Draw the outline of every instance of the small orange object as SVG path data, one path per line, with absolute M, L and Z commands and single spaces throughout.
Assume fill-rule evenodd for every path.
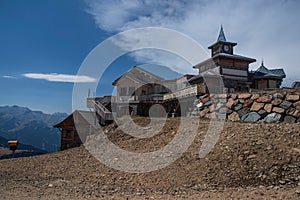
M 10 140 L 9 142 L 8 140 L 8 144 L 10 148 L 10 151 L 11 149 L 14 153 L 18 146 L 18 140 Z

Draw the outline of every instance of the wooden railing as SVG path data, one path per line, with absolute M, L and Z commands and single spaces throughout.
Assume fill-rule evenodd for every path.
M 192 85 L 182 89 L 176 91 L 172 93 L 168 93 L 163 96 L 163 100 L 166 101 L 174 99 L 182 98 L 187 97 L 193 96 L 197 95 L 201 93 L 205 93 L 206 89 L 205 90 L 205 85 L 201 85 L 195 84 L 197 85 Z

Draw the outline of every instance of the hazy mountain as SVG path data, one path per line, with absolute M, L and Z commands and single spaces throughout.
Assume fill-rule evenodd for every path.
M 20 143 L 27 144 L 43 150 L 50 151 L 54 151 L 58 149 L 60 145 L 60 131 L 52 127 L 64 119 L 67 115 L 66 113 L 62 113 L 46 114 L 42 112 L 38 111 L 33 111 L 28 108 L 24 107 L 14 106 L 4 106 L 0 108 L 0 136 L 1 136 L 7 139 L 18 139 Z

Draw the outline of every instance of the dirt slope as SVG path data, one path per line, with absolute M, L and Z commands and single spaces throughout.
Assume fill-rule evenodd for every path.
M 142 174 L 131 174 L 109 168 L 97 161 L 83 146 L 60 152 L 27 158 L 0 160 L 0 199 L 100 199 L 181 199 L 185 198 L 194 199 L 228 199 L 232 198 L 241 199 L 300 199 L 300 129 L 299 124 L 230 123 L 226 122 L 220 138 L 212 152 L 203 159 L 199 158 L 198 153 L 208 126 L 208 121 L 201 121 L 198 135 L 189 149 L 182 157 L 164 169 Z M 125 149 L 138 152 L 149 152 L 160 148 L 168 143 L 176 133 L 176 128 L 179 124 L 178 119 L 169 119 L 163 131 L 150 139 L 138 139 L 123 133 L 112 125 L 105 127 L 111 141 Z M 136 118 L 136 123 L 144 125 L 148 123 L 146 118 Z

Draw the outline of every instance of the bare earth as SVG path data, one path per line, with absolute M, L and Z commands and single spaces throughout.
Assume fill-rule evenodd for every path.
M 134 174 L 115 170 L 104 165 L 94 158 L 83 146 L 55 153 L 31 157 L 0 160 L 0 199 L 300 199 L 300 124 L 290 124 L 240 123 L 226 122 L 220 138 L 212 151 L 204 158 L 199 158 L 199 148 L 203 141 L 209 122 L 205 120 L 201 120 L 197 136 L 187 152 L 183 156 L 167 167 L 153 172 Z M 124 149 L 139 152 L 148 152 L 157 150 L 170 142 L 176 133 L 176 128 L 179 123 L 179 119 L 167 119 L 167 123 L 159 134 L 147 139 L 138 139 L 128 135 L 117 129 L 115 125 L 111 125 L 105 128 L 110 140 Z M 136 118 L 135 123 L 145 125 L 149 122 L 147 118 Z

